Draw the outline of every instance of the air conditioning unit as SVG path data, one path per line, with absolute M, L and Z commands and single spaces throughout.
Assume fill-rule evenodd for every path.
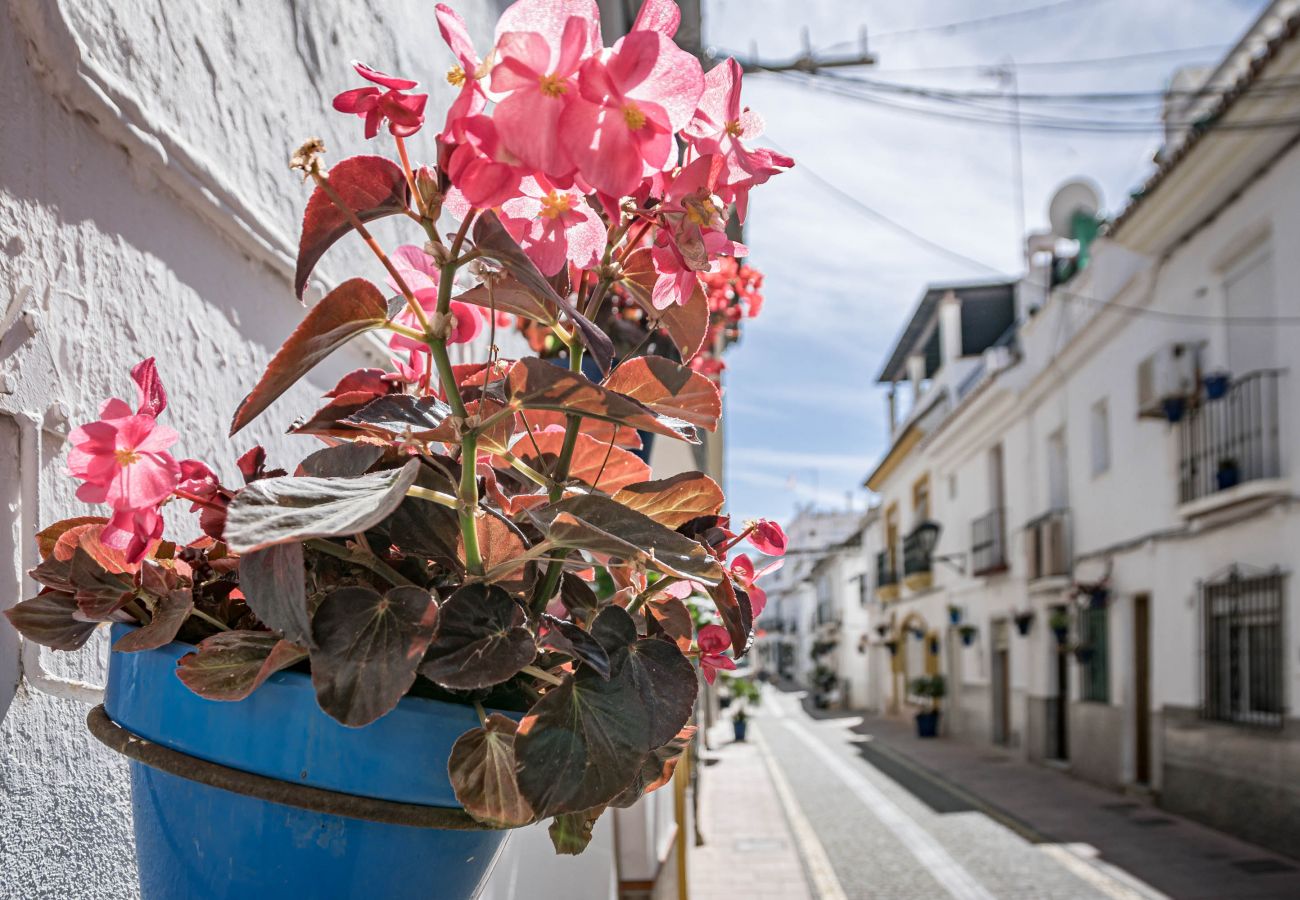
M 1166 418 L 1166 402 L 1178 400 L 1191 401 L 1198 397 L 1200 381 L 1200 355 L 1205 342 L 1173 342 L 1140 361 L 1137 372 L 1138 416 Z

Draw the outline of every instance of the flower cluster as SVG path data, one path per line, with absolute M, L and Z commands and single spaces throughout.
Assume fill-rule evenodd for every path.
M 720 356 L 721 349 L 739 338 L 741 320 L 758 317 L 764 300 L 762 294 L 763 274 L 756 269 L 733 258 L 722 260 L 717 268 L 703 277 L 709 312 L 709 327 L 705 340 L 705 350 L 690 362 L 694 369 L 715 378 L 726 367 Z

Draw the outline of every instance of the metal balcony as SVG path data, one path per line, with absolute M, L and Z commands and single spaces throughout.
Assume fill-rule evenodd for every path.
M 995 508 L 985 515 L 973 520 L 971 528 L 971 573 L 977 576 L 1004 572 L 1008 567 L 1005 536 L 1005 511 L 1001 508 Z
M 1025 529 L 1027 578 L 1031 581 L 1047 578 L 1069 576 L 1072 564 L 1072 544 L 1070 534 L 1070 518 L 1068 509 L 1058 509 L 1050 511 L 1026 524 Z
M 1179 447 L 1179 497 L 1181 503 L 1187 503 L 1250 481 L 1280 477 L 1278 382 L 1281 370 L 1270 369 L 1251 372 L 1234 379 L 1226 394 L 1218 399 L 1201 401 L 1178 422 Z

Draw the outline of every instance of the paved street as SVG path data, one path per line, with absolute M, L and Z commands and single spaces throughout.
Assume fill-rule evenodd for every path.
M 1300 868 L 1274 855 L 1041 767 L 1028 766 L 952 741 L 917 742 L 903 724 L 850 717 L 812 718 L 799 703 L 800 695 L 767 688 L 764 702 L 752 718 L 749 744 L 736 744 L 716 729 L 704 775 L 701 828 L 707 843 L 692 853 L 692 896 L 709 897 L 724 892 L 755 899 L 954 898 L 961 900 L 1052 900 L 1056 898 L 1279 898 L 1300 896 Z

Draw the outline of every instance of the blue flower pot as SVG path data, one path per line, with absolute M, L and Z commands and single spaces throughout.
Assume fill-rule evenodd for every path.
M 1230 376 L 1226 373 L 1212 373 L 1204 376 L 1203 382 L 1207 399 L 1212 400 L 1218 400 L 1225 396 L 1230 385 Z
M 390 824 L 309 811 L 198 783 L 131 760 L 130 765 L 137 859 L 142 900 L 283 900 L 290 897 L 381 897 L 388 900 L 469 899 L 477 894 L 503 846 L 508 831 L 443 830 Z M 472 707 L 406 696 L 392 712 L 365 728 L 343 727 L 319 709 L 309 675 L 297 672 L 279 672 L 245 701 L 215 702 L 192 693 L 175 675 L 176 661 L 194 648 L 175 642 L 158 650 L 111 656 L 104 711 L 115 724 L 151 742 L 201 760 L 286 782 L 355 796 L 441 808 L 458 808 L 446 765 L 455 739 L 479 723 Z M 114 641 L 128 629 L 116 624 Z
M 747 721 L 733 719 L 733 733 L 735 742 L 745 742 L 747 734 Z
M 916 713 L 915 719 L 917 728 L 918 737 L 925 738 L 936 738 L 938 733 L 939 711 Z
M 1180 397 L 1170 397 L 1161 401 L 1161 406 L 1167 421 L 1170 423 L 1177 423 L 1182 419 L 1186 408 L 1186 402 L 1184 398 Z
M 949 607 L 948 612 L 949 620 L 952 625 L 958 625 L 961 623 L 962 613 L 961 609 L 953 607 Z

